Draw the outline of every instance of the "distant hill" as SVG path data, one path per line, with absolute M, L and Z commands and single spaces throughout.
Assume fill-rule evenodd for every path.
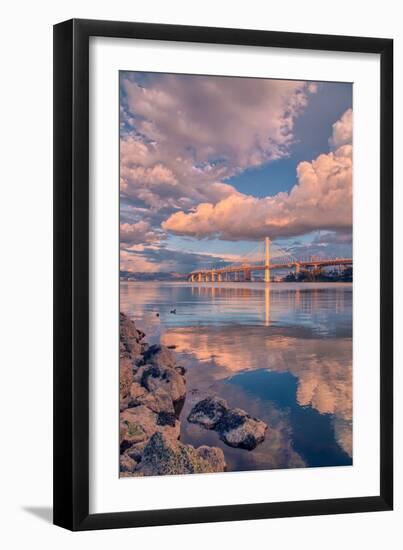
M 137 272 L 135 273 L 127 271 L 120 271 L 120 280 L 139 281 L 175 281 L 186 280 L 187 276 L 183 274 L 174 272 Z

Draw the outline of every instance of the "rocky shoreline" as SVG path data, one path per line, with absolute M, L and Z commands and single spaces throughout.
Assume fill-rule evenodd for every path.
M 222 472 L 226 469 L 225 457 L 221 448 L 204 445 L 197 448 L 180 441 L 180 422 L 179 417 L 186 395 L 186 371 L 184 367 L 177 365 L 174 353 L 168 347 L 161 345 L 149 345 L 144 341 L 145 336 L 125 314 L 120 313 L 120 473 L 121 477 L 176 474 Z M 230 446 L 251 450 L 264 440 L 267 429 L 266 423 L 252 417 L 240 409 L 230 409 L 225 401 L 217 397 L 208 397 L 195 405 L 188 416 L 188 421 L 216 431 L 223 442 Z

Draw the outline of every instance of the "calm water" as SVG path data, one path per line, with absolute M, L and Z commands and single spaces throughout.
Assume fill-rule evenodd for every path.
M 225 454 L 228 470 L 239 470 L 352 465 L 352 284 L 276 283 L 266 286 L 262 283 L 231 283 L 209 284 L 125 282 L 121 284 L 121 309 L 134 319 L 137 326 L 146 332 L 148 342 L 175 345 L 178 363 L 187 368 L 187 396 L 181 415 L 182 425 L 181 440 L 196 446 L 207 444 L 221 447 Z M 221 442 L 216 433 L 188 423 L 186 419 L 192 405 L 207 395 L 218 395 L 226 399 L 231 407 L 239 407 L 266 422 L 269 427 L 265 441 L 253 451 L 232 449 Z M 169 313 L 176 307 L 176 314 Z

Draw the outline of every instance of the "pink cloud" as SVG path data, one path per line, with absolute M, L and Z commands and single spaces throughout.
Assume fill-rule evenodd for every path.
M 132 224 L 124 223 L 120 225 L 120 241 L 121 245 L 125 246 L 132 245 L 137 245 L 145 243 L 151 243 L 156 242 L 161 240 L 162 234 L 152 229 L 149 223 L 145 221 L 141 221 Z
M 284 156 L 287 147 L 293 138 L 292 132 L 295 119 L 306 105 L 308 93 L 316 91 L 311 84 L 296 81 L 244 78 L 166 75 L 163 79 L 158 79 L 149 87 L 141 87 L 134 82 L 126 80 L 124 84 L 130 110 L 144 118 L 135 122 L 138 130 L 150 140 L 178 154 L 193 148 L 196 152 L 196 162 L 206 161 L 215 156 L 224 156 L 233 164 L 244 167 L 259 164 L 264 161 Z
M 340 120 L 333 124 L 333 130 L 331 138 L 329 140 L 329 144 L 334 150 L 344 145 L 348 144 L 352 144 L 352 132 L 353 114 L 352 109 L 348 109 L 342 116 Z
M 304 82 L 277 80 L 195 76 L 189 75 L 165 75 L 148 82 L 145 88 L 130 80 L 124 80 L 122 85 L 126 95 L 129 111 L 136 114 L 135 118 L 127 116 L 125 122 L 135 128 L 136 136 L 124 136 L 121 141 L 121 194 L 131 200 L 140 201 L 152 209 L 157 210 L 162 208 L 185 209 L 203 202 L 214 204 L 237 192 L 233 187 L 221 181 L 247 168 L 286 156 L 293 139 L 294 121 L 306 106 L 310 93 L 315 93 L 315 86 Z
M 336 151 L 321 155 L 311 162 L 301 162 L 297 168 L 298 182 L 289 193 L 281 192 L 274 196 L 259 198 L 238 193 L 233 194 L 214 204 L 210 203 L 199 204 L 192 212 L 176 212 L 162 223 L 162 228 L 175 234 L 193 236 L 197 238 L 215 237 L 227 240 L 249 239 L 253 240 L 262 238 L 267 235 L 273 238 L 303 234 L 317 229 L 340 230 L 349 230 L 352 224 L 352 146 L 344 143 Z M 341 124 L 333 126 L 333 142 L 347 141 L 347 127 L 353 116 L 347 112 L 341 119 Z

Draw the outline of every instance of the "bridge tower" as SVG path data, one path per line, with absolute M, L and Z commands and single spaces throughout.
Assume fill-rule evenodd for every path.
M 269 239 L 267 236 L 265 239 L 265 265 L 264 276 L 264 280 L 266 283 L 270 282 L 270 269 L 269 264 L 270 260 Z

